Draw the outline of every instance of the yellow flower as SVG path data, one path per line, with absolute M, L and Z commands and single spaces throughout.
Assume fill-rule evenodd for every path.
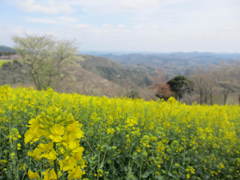
M 114 134 L 115 130 L 112 128 L 108 128 L 107 130 L 107 134 Z
M 17 145 L 17 150 L 21 150 L 21 144 L 19 142 Z
M 21 134 L 20 136 L 18 129 L 14 128 L 13 127 L 10 131 L 9 138 L 10 139 L 14 141 L 19 140 L 17 139 L 21 138 Z
M 191 174 L 195 174 L 195 169 L 193 167 L 189 166 L 186 168 L 186 172 L 190 173 Z
M 68 177 L 69 180 L 80 179 L 82 176 L 83 175 L 85 174 L 83 170 L 79 167 L 76 167 L 76 168 L 69 172 Z
M 8 162 L 7 160 L 1 160 L 0 158 L 0 164 L 4 164 Z
M 218 168 L 221 169 L 225 168 L 224 164 L 223 163 L 219 163 Z
M 38 141 L 38 140 L 42 135 L 41 136 L 42 132 L 41 133 L 40 128 L 39 126 L 35 126 L 33 127 L 26 132 L 24 136 L 24 140 L 25 144 L 29 143 L 30 142 L 32 143 Z
M 125 120 L 127 121 L 125 122 L 126 124 L 126 128 L 135 126 L 138 122 L 136 118 L 131 117 Z
M 177 103 L 177 101 L 174 97 L 170 97 L 168 100 L 168 102 L 172 104 Z
M 44 173 L 43 171 L 44 179 L 45 180 L 57 180 L 57 176 L 54 170 L 52 169 L 47 169 Z
M 77 141 L 68 141 L 64 143 L 65 146 L 71 150 L 75 149 L 76 148 L 79 146 L 79 142 Z
M 79 122 L 75 121 L 75 122 L 67 126 L 67 130 L 69 134 L 70 137 L 74 139 L 78 138 L 79 139 L 83 137 L 84 135 L 82 131 L 81 130 L 81 126 Z
M 191 175 L 190 174 L 186 174 L 186 179 L 190 179 L 191 177 Z
M 64 159 L 59 161 L 60 166 L 61 170 L 66 171 L 74 169 L 77 164 L 77 162 L 75 158 L 71 157 L 67 157 Z
M 52 161 L 56 159 L 57 157 L 57 153 L 53 150 L 44 154 L 42 154 L 42 157 Z
M 14 159 L 16 155 L 13 151 L 11 154 L 10 152 L 10 158 L 13 159 Z
M 45 158 L 52 161 L 56 159 L 57 158 L 57 154 L 53 148 L 53 144 L 51 143 L 47 143 L 49 144 L 39 144 L 36 149 L 35 148 L 32 152 L 28 152 L 28 155 L 31 156 L 37 160 L 41 160 L 39 159 Z
M 78 147 L 76 148 L 72 151 L 73 153 L 82 154 L 84 150 L 84 148 L 82 147 Z
M 36 172 L 34 172 L 30 170 L 28 170 L 28 177 L 31 179 L 39 179 L 40 178 L 38 173 Z
M 48 137 L 54 142 L 61 142 L 62 140 L 62 136 L 64 133 L 64 127 L 60 125 L 57 124 L 55 125 L 50 129 L 51 135 Z
M 20 163 L 19 168 L 20 170 L 24 170 L 24 172 L 27 168 L 27 165 L 24 163 Z

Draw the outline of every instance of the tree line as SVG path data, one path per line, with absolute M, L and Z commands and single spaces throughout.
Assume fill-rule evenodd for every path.
M 196 68 L 190 75 L 186 76 L 177 76 L 168 81 L 157 83 L 156 90 L 156 96 L 160 98 L 167 99 L 172 96 L 182 101 L 190 104 L 194 103 L 214 105 L 212 104 L 240 104 L 240 64 L 237 60 L 236 62 L 227 63 L 223 63 L 219 64 L 209 67 Z

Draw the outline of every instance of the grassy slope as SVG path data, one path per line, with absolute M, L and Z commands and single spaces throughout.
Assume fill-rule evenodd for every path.
M 11 61 L 12 60 L 6 60 L 0 59 L 0 67 L 4 64 L 5 64 Z

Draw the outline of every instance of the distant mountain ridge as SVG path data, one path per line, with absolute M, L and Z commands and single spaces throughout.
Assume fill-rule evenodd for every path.
M 15 54 L 16 52 L 13 48 L 6 46 L 0 45 L 0 54 L 8 53 Z
M 240 60 L 240 53 L 215 53 L 205 52 L 207 53 L 201 52 L 191 52 L 187 53 L 181 52 L 176 52 L 174 53 L 131 53 L 127 54 L 103 53 L 98 53 L 100 54 L 95 53 L 96 56 L 106 57 L 113 60 L 117 61 L 121 63 L 127 64 L 148 63 L 150 63 L 156 61 L 160 62 L 163 61 L 173 61 L 180 60 L 189 61 L 189 60 L 193 61 L 198 62 L 202 61 L 202 63 L 207 63 L 205 62 L 214 63 L 218 63 L 219 61 L 226 60 Z
M 173 76 L 181 74 L 183 75 L 190 74 L 192 70 L 198 67 L 203 67 L 205 68 L 209 66 L 219 64 L 225 62 L 240 61 L 240 54 L 236 53 L 217 53 L 191 52 L 187 53 L 181 52 L 174 53 L 134 53 L 128 54 L 110 53 L 106 54 L 102 53 L 96 54 L 95 55 L 107 58 L 124 65 L 131 66 L 141 65 L 147 67 L 155 69 L 161 69 L 166 71 L 169 77 L 173 77 Z

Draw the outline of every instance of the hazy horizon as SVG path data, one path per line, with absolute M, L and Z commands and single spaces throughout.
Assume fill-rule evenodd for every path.
M 0 13 L 0 18 L 1 22 L 0 27 L 0 44 L 12 46 L 13 44 L 11 38 L 16 35 L 21 36 L 25 34 L 52 35 L 59 39 L 75 40 L 80 52 L 112 52 L 137 53 L 141 52 L 148 53 L 200 52 L 221 53 L 240 53 L 240 25 L 239 21 L 240 17 L 240 12 L 238 9 L 240 6 L 240 0 L 204 0 L 200 1 L 186 0 L 122 0 L 118 1 L 110 0 L 101 0 L 103 1 L 91 0 L 87 1 L 81 0 L 1 0 Z
M 81 54 L 85 54 L 87 53 L 92 54 L 96 53 L 97 54 L 123 54 L 121 55 L 128 54 L 179 54 L 189 54 L 193 53 L 204 54 L 230 54 L 228 55 L 235 54 L 240 54 L 240 52 L 226 52 L 222 51 L 217 52 L 211 51 L 97 51 L 91 50 L 81 51 L 80 49 L 79 53 Z

